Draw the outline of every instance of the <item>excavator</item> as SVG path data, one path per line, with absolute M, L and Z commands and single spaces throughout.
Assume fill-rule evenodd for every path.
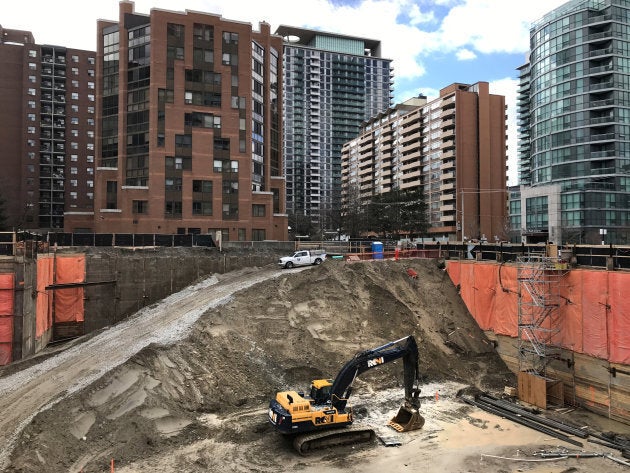
M 357 376 L 364 372 L 401 358 L 403 359 L 405 399 L 397 414 L 389 422 L 390 426 L 400 432 L 422 429 L 425 419 L 419 414 L 418 361 L 418 348 L 414 337 L 411 335 L 378 347 L 360 352 L 344 365 L 334 380 L 328 379 L 319 379 L 312 381 L 309 396 L 303 392 L 289 391 L 277 392 L 275 399 L 271 400 L 268 413 L 270 423 L 281 433 L 293 437 L 294 448 L 302 454 L 319 448 L 368 441 L 374 438 L 376 434 L 372 428 L 353 426 L 353 413 L 348 401 L 352 391 L 352 384 Z

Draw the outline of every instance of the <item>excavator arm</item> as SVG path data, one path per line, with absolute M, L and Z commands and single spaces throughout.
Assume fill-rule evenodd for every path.
M 420 392 L 414 389 L 414 385 L 418 379 L 418 348 L 414 337 L 411 335 L 373 349 L 366 350 L 357 354 L 354 358 L 346 363 L 340 371 L 334 381 L 331 388 L 331 405 L 340 411 L 344 411 L 352 390 L 352 384 L 357 376 L 366 371 L 398 359 L 402 358 L 404 366 L 404 379 L 405 399 L 407 403 L 416 408 L 418 403 L 417 397 Z

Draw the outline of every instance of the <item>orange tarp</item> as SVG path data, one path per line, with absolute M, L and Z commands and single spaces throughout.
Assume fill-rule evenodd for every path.
M 587 271 L 579 271 L 582 275 L 582 298 L 581 302 L 583 335 L 582 336 L 582 353 L 596 357 L 606 359 L 609 357 L 608 346 L 607 311 L 606 306 L 608 302 L 608 272 L 591 270 Z
M 623 273 L 609 272 L 609 286 L 608 290 L 610 311 L 608 328 L 610 353 L 609 358 L 613 363 L 630 364 L 630 299 L 627 292 L 630 280 L 627 273 Z
M 542 326 L 558 328 L 559 332 L 554 336 L 553 343 L 561 347 L 621 364 L 630 364 L 630 297 L 623 292 L 630 286 L 630 273 L 579 269 L 570 271 L 559 281 L 560 297 L 558 310 L 543 321 Z M 469 311 L 483 330 L 493 330 L 496 334 L 518 337 L 518 287 L 516 267 L 490 263 L 447 261 L 447 271 L 453 283 L 460 285 L 460 294 Z M 532 299 L 525 290 L 521 296 L 526 304 Z
M 12 348 L 13 326 L 13 317 L 0 317 L 0 366 L 8 364 L 12 361 Z
M 45 332 L 51 328 L 52 324 L 52 291 L 46 290 L 46 286 L 52 283 L 53 258 L 49 257 L 44 258 L 40 257 L 37 261 L 37 290 L 36 313 L 36 338 L 40 338 Z
M 14 306 L 14 273 L 9 273 L 7 274 L 0 274 L 0 316 L 13 316 Z
M 493 319 L 496 290 L 496 266 L 472 264 L 474 283 L 474 307 L 476 312 L 474 316 L 481 328 L 485 330 L 494 329 Z
M 46 287 L 52 284 L 75 283 L 84 282 L 85 272 L 85 255 L 78 256 L 62 256 L 40 257 L 37 262 L 37 292 L 36 323 L 36 337 L 38 338 L 52 327 L 53 308 L 54 311 L 55 322 L 79 322 L 84 320 L 84 312 L 83 299 L 84 291 L 82 287 L 50 290 L 46 290 Z
M 518 304 L 518 298 L 517 294 L 518 290 L 516 271 L 516 267 L 502 265 L 497 267 L 497 278 L 496 280 L 497 288 L 495 292 L 496 296 L 496 301 L 494 305 L 493 324 L 493 331 L 498 334 L 517 337 L 518 333 L 518 314 L 517 310 Z
M 84 320 L 83 305 L 83 299 L 84 291 L 83 287 L 75 287 L 77 288 L 57 289 L 54 295 L 54 312 L 55 322 L 79 322 Z M 82 254 L 81 256 L 63 257 L 58 257 L 56 261 L 55 273 L 56 283 L 77 283 L 84 282 L 85 278 L 85 258 Z

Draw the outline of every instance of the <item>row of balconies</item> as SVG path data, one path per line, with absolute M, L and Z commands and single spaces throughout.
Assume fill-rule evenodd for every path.
M 42 62 L 45 63 L 50 64 L 54 63 L 59 64 L 66 64 L 66 57 L 64 56 L 57 56 L 54 59 L 52 55 L 45 55 L 43 56 L 42 57 Z

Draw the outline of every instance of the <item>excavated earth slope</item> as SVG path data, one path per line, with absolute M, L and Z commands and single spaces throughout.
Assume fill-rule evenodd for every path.
M 412 334 L 418 339 L 423 383 L 453 382 L 486 390 L 502 390 L 505 385 L 514 385 L 514 379 L 468 313 L 445 271 L 433 260 L 376 261 L 351 263 L 333 260 L 305 270 L 259 269 L 270 273 L 267 278 L 204 312 L 175 344 L 158 338 L 125 361 L 72 394 L 60 393 L 57 402 L 28 421 L 18 435 L 6 472 L 107 472 L 114 458 L 117 472 L 148 471 L 206 472 L 211 471 L 285 471 L 318 468 L 313 459 L 300 459 L 285 438 L 275 432 L 267 422 L 267 405 L 277 390 L 307 388 L 312 379 L 333 376 L 357 352 Z M 374 409 L 396 410 L 402 400 L 402 364 L 393 362 L 363 374 L 355 383 L 354 409 L 366 413 Z M 319 465 L 341 466 L 362 448 L 345 447 L 318 457 Z M 191 294 L 193 300 L 216 288 L 202 285 Z M 407 269 L 412 267 L 419 275 L 416 281 L 408 276 Z

